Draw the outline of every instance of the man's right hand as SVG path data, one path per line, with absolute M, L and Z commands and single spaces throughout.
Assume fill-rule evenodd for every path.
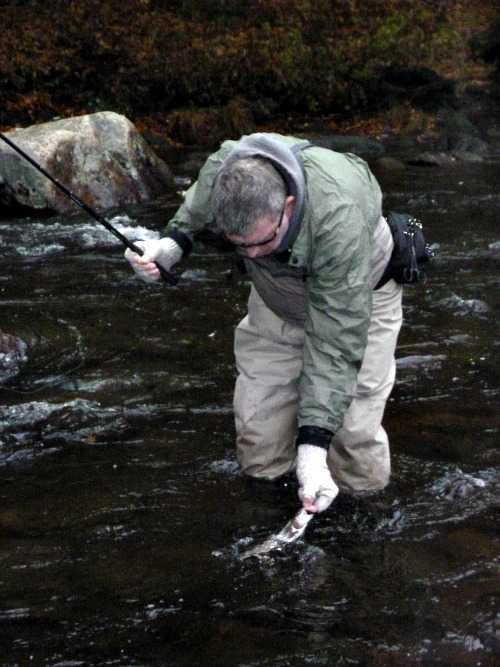
M 331 476 L 327 462 L 327 452 L 325 448 L 310 444 L 301 444 L 298 446 L 297 461 L 297 476 L 299 483 L 299 497 L 303 504 L 304 509 L 310 513 L 321 512 L 328 508 L 339 492 L 338 488 Z
M 171 238 L 166 237 L 158 240 L 136 241 L 135 244 L 144 251 L 144 255 L 141 256 L 129 249 L 125 250 L 125 257 L 130 263 L 136 274 L 146 283 L 152 283 L 156 281 L 160 278 L 160 273 L 157 264 L 161 265 L 166 271 L 170 271 L 173 266 L 180 260 L 183 254 L 182 248 Z

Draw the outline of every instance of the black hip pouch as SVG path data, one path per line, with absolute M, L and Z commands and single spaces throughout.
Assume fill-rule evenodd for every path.
M 422 229 L 422 225 L 416 218 L 404 213 L 389 212 L 385 217 L 392 233 L 394 244 L 392 255 L 384 272 L 375 289 L 379 288 L 391 279 L 400 284 L 425 283 L 427 278 L 426 272 L 429 267 L 434 254 L 425 239 Z

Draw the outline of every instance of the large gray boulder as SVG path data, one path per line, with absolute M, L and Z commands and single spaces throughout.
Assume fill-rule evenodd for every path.
M 101 112 L 94 114 L 54 121 L 5 133 L 7 137 L 38 163 L 50 174 L 90 206 L 103 210 L 152 200 L 173 188 L 173 177 L 168 167 L 152 150 L 127 118 L 113 112 Z M 75 210 L 75 203 L 4 142 L 0 140 L 0 204 L 11 208 L 24 207 L 40 211 L 66 212 Z

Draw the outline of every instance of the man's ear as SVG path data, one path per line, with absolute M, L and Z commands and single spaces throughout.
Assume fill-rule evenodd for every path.
M 288 218 L 291 214 L 292 213 L 294 204 L 295 204 L 295 197 L 291 195 L 289 195 L 286 199 L 285 212 Z

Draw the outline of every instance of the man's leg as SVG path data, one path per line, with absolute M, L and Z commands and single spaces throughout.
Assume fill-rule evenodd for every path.
M 248 314 L 237 327 L 235 334 L 235 352 L 238 375 L 235 388 L 234 407 L 237 438 L 237 457 L 242 472 L 247 475 L 272 480 L 290 471 L 295 457 L 296 417 L 298 402 L 298 378 L 302 369 L 302 353 L 303 329 L 279 318 L 266 306 L 253 287 L 248 302 Z
M 368 335 L 368 342 L 362 366 L 359 373 L 355 397 L 344 419 L 343 425 L 335 435 L 329 453 L 329 463 L 334 479 L 341 490 L 351 492 L 363 492 L 380 490 L 388 484 L 390 476 L 390 455 L 388 437 L 381 424 L 386 403 L 393 387 L 395 379 L 395 349 L 402 322 L 402 287 L 392 280 L 373 293 L 372 317 Z

